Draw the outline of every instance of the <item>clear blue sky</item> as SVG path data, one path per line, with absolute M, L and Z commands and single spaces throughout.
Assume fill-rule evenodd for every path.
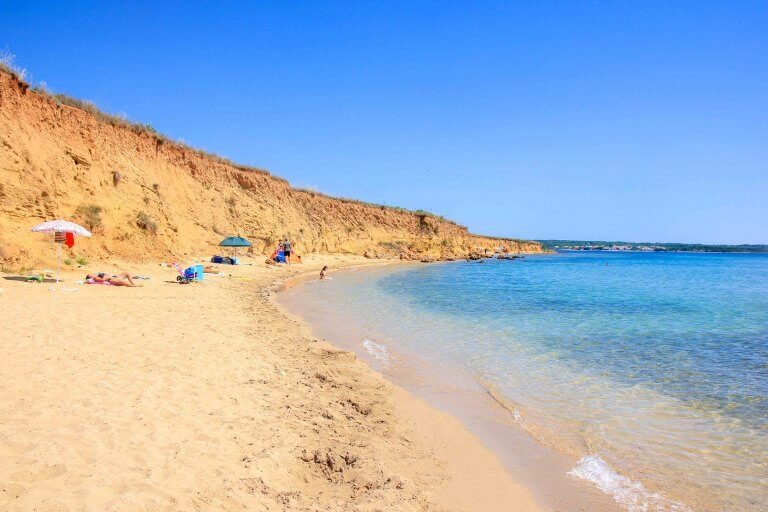
M 524 237 L 727 243 L 768 243 L 768 2 L 555 2 L 285 2 L 199 3 L 198 7 L 168 2 L 49 2 L 5 1 L 0 4 L 0 48 L 14 53 L 33 81 L 45 81 L 52 90 L 96 101 L 103 109 L 149 123 L 166 135 L 247 164 L 264 167 L 298 185 L 337 195 L 431 211 L 448 216 L 481 233 Z

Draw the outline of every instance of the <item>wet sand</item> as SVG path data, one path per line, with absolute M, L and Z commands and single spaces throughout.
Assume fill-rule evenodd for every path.
M 460 369 L 415 352 L 394 339 L 381 339 L 372 332 L 363 331 L 346 320 L 342 310 L 332 317 L 323 315 L 306 300 L 301 287 L 305 285 L 314 286 L 315 275 L 290 279 L 276 297 L 277 302 L 288 311 L 309 323 L 314 334 L 329 340 L 336 346 L 354 352 L 388 380 L 440 410 L 458 419 L 490 450 L 497 456 L 513 479 L 525 485 L 531 492 L 534 498 L 544 509 L 562 512 L 618 512 L 622 510 L 609 496 L 583 480 L 567 475 L 578 463 L 579 457 L 560 447 L 545 445 L 515 421 L 512 411 L 481 383 Z M 362 342 L 373 335 L 373 343 L 382 342 L 387 351 L 384 358 L 371 347 L 366 348 Z M 350 268 L 340 272 L 367 271 L 363 269 Z M 390 271 L 379 268 L 378 273 Z

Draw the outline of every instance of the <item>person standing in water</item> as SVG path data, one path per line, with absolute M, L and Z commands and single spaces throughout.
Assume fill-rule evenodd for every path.
M 321 270 L 320 275 L 320 279 L 322 280 L 326 278 L 326 271 L 328 270 L 328 266 L 324 266 Z
M 290 258 L 292 250 L 291 249 L 291 244 L 287 237 L 283 243 L 283 250 L 285 258 L 286 264 L 290 266 Z

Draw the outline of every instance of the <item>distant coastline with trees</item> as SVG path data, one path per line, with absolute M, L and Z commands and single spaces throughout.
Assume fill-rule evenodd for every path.
M 632 251 L 655 252 L 712 252 L 735 253 L 768 253 L 768 244 L 741 244 L 737 245 L 715 244 L 658 243 L 611 241 L 550 240 L 549 240 L 536 240 L 545 249 L 557 251 Z

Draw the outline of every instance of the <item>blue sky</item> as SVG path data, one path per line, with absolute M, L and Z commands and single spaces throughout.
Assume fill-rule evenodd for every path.
M 732 243 L 768 243 L 768 2 L 751 2 L 393 2 L 198 2 L 195 6 L 166 2 L 4 2 L 0 6 L 0 49 L 10 50 L 34 82 L 43 81 L 53 90 L 95 101 L 102 109 L 148 123 L 169 136 L 247 164 L 263 167 L 299 186 L 380 203 L 429 210 L 452 218 L 480 233 L 521 237 Z

